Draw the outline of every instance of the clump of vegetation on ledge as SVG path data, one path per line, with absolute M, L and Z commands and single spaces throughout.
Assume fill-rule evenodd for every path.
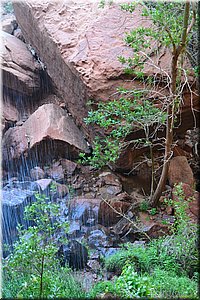
M 143 246 L 134 245 L 130 243 L 125 245 L 123 249 L 105 259 L 105 270 L 120 275 L 114 277 L 112 283 L 109 281 L 99 283 L 92 288 L 91 292 L 91 296 L 95 298 L 101 294 L 107 293 L 124 298 L 136 298 L 143 297 L 150 298 L 154 297 L 159 298 L 181 298 L 198 299 L 198 281 L 199 277 L 198 270 L 198 238 L 197 225 L 192 223 L 187 215 L 186 211 L 188 207 L 188 203 L 184 199 L 181 184 L 176 186 L 177 200 L 169 200 L 171 205 L 176 209 L 176 221 L 172 226 L 172 233 L 173 234 L 150 241 L 147 245 Z

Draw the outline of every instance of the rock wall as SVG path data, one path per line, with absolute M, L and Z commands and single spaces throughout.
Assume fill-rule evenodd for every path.
M 126 77 L 124 73 L 124 67 L 118 60 L 118 56 L 123 56 L 128 57 L 133 55 L 132 49 L 125 44 L 124 39 L 125 33 L 134 28 L 141 26 L 153 26 L 147 19 L 141 16 L 141 12 L 139 8 L 131 14 L 120 9 L 119 4 L 106 5 L 101 9 L 96 2 L 79 1 L 76 0 L 68 2 L 60 2 L 48 1 L 36 2 L 28 1 L 14 2 L 14 9 L 17 20 L 20 26 L 27 45 L 31 49 L 37 53 L 36 57 L 43 62 L 46 68 L 45 70 L 53 82 L 54 90 L 58 97 L 57 103 L 71 115 L 76 124 L 91 143 L 94 136 L 99 130 L 96 126 L 89 127 L 84 124 L 84 117 L 86 117 L 88 108 L 86 104 L 89 99 L 93 99 L 95 104 L 101 100 L 105 101 L 119 96 L 116 92 L 116 88 L 120 86 L 133 89 L 143 86 L 142 82 L 137 81 L 130 77 Z M 180 109 L 180 121 L 175 131 L 177 135 L 177 139 L 184 135 L 187 129 L 197 126 L 197 115 L 199 107 L 198 94 L 194 91 L 188 92 L 184 92 L 182 102 Z M 164 73 L 170 71 L 171 57 L 169 51 L 160 50 L 159 65 L 160 69 L 151 64 L 147 64 L 144 71 L 146 76 L 153 76 L 159 79 L 162 90 L 162 96 L 169 92 L 162 85 L 165 78 Z M 134 162 L 138 157 L 143 156 L 147 148 L 139 150 L 128 149 L 121 156 L 117 166 L 119 170 L 128 171 L 132 170 Z M 34 102 L 34 107 L 27 117 L 36 110 L 43 104 L 43 100 L 41 96 L 40 99 Z M 153 63 L 158 58 L 152 54 L 151 57 Z M 10 82 L 5 75 L 5 86 Z M 147 50 L 147 54 L 156 46 L 152 44 L 152 48 Z M 13 121 L 4 126 L 7 129 Z M 34 62 L 33 58 L 26 48 L 28 54 Z M 37 83 L 33 88 L 37 90 Z M 188 80 L 193 80 L 191 75 Z M 141 131 L 137 137 L 140 138 Z M 45 84 L 41 87 L 45 89 Z M 59 122 L 58 118 L 55 122 Z M 25 69 L 29 70 L 27 66 Z
M 83 119 L 87 111 L 86 103 L 88 99 L 93 99 L 96 101 L 108 99 L 114 93 L 116 93 L 116 88 L 122 85 L 133 88 L 133 87 L 143 86 L 139 81 L 123 81 L 124 72 L 124 68 L 118 60 L 118 56 L 123 56 L 128 57 L 132 55 L 132 49 L 128 47 L 123 40 L 125 33 L 131 29 L 141 25 L 146 26 L 152 25 L 143 18 L 137 9 L 133 14 L 120 10 L 118 4 L 107 6 L 103 9 L 98 7 L 98 3 L 81 2 L 77 1 L 65 2 L 59 3 L 52 1 L 36 3 L 27 1 L 14 3 L 14 8 L 17 20 L 21 27 L 26 40 L 29 43 L 34 47 L 41 58 L 45 63 L 48 73 L 67 105 L 67 107 L 78 125 L 84 126 Z M 157 73 L 157 70 L 150 68 L 146 71 L 149 74 L 153 72 Z M 164 55 L 161 61 L 164 63 L 166 57 Z
M 21 41 L 17 38 L 12 35 L 2 31 L 1 34 L 1 38 L 3 46 L 1 56 L 2 54 L 2 60 L 3 82 L 4 86 L 17 91 L 23 94 L 27 95 L 31 95 L 40 89 L 39 67 L 34 60 L 31 54 L 27 49 L 26 45 Z
M 87 113 L 88 108 L 86 104 L 89 99 L 93 99 L 94 103 L 103 100 L 111 99 L 118 96 L 115 89 L 120 86 L 133 89 L 140 87 L 144 87 L 142 83 L 129 77 L 124 74 L 124 67 L 118 60 L 119 56 L 129 57 L 133 55 L 132 49 L 126 45 L 124 41 L 125 33 L 140 26 L 154 26 L 146 18 L 141 16 L 141 10 L 138 8 L 132 13 L 120 10 L 119 3 L 107 5 L 103 8 L 99 7 L 97 2 L 81 1 L 74 0 L 69 2 L 59 2 L 49 1 L 35 2 L 31 1 L 15 2 L 14 9 L 18 23 L 19 23 L 27 43 L 31 44 L 47 67 L 47 72 L 54 83 L 58 93 L 63 99 L 76 124 L 82 128 L 88 139 L 92 142 L 94 135 L 94 131 L 99 129 L 86 126 L 83 120 Z M 176 131 L 178 135 L 184 134 L 187 129 L 192 128 L 197 124 L 197 114 L 196 110 L 199 110 L 199 105 L 198 96 L 195 92 L 195 87 L 193 93 L 184 93 L 182 103 L 180 109 L 180 123 Z M 162 85 L 167 73 L 170 69 L 171 61 L 171 55 L 169 51 L 162 49 L 160 55 L 157 69 L 153 63 L 157 61 L 157 57 L 151 54 L 152 63 L 146 65 L 144 72 L 148 76 L 155 76 L 160 82 L 162 90 L 162 95 L 168 93 L 167 89 L 164 89 Z M 147 54 L 156 46 L 152 44 L 150 49 L 145 50 Z M 186 68 L 190 69 L 189 62 Z M 193 80 L 191 75 L 188 80 Z

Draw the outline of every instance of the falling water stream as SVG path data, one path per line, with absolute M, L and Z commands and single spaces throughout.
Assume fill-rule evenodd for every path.
M 74 160 L 73 149 L 68 146 L 64 142 L 47 139 L 33 147 L 16 159 L 12 159 L 12 149 L 4 146 L 3 157 L 3 169 L 4 171 L 2 196 L 3 194 L 2 208 L 3 216 L 2 220 L 3 242 L 3 256 L 6 257 L 13 250 L 13 246 L 18 237 L 17 225 L 22 225 L 25 229 L 32 224 L 24 218 L 24 208 L 36 200 L 35 195 L 36 192 L 44 192 L 35 180 L 31 178 L 31 172 L 35 167 L 39 167 L 45 170 L 49 168 L 62 157 L 70 160 Z M 66 260 L 72 268 L 79 269 L 83 269 L 88 261 L 88 252 L 84 244 L 88 244 L 97 256 L 107 251 L 105 247 L 109 247 L 109 243 L 108 238 L 104 230 L 98 227 L 98 204 L 95 205 L 90 202 L 82 202 L 78 203 L 71 201 L 78 196 L 77 192 L 73 192 L 73 198 L 70 192 L 64 197 L 58 197 L 52 200 L 49 193 L 48 187 L 45 192 L 51 201 L 55 201 L 60 205 L 60 213 L 58 217 L 60 222 L 68 222 L 70 226 L 67 236 L 69 241 L 69 245 L 58 245 L 58 251 L 62 251 Z M 17 126 L 21 126 L 33 112 L 37 109 L 39 101 L 38 99 L 42 99 L 45 95 L 51 91 L 51 85 L 48 76 L 43 75 L 41 80 L 42 86 L 47 88 L 43 89 L 40 95 L 29 97 L 4 87 L 3 91 L 4 95 L 4 103 L 9 100 L 19 113 L 19 120 Z M 70 181 L 70 174 L 67 178 L 54 178 L 54 181 L 67 186 Z M 11 124 L 7 124 L 9 128 L 5 128 L 5 131 L 12 127 L 16 127 L 16 121 Z M 81 188 L 78 195 L 82 194 Z M 62 231 L 59 235 L 62 236 Z

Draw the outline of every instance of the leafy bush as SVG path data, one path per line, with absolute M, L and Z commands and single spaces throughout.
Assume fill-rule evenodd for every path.
M 152 104 L 150 100 L 145 99 L 145 93 L 138 90 L 131 91 L 121 88 L 118 92 L 124 96 L 117 100 L 109 101 L 105 103 L 101 102 L 97 104 L 97 110 L 90 110 L 88 113 L 88 117 L 84 119 L 86 124 L 96 124 L 100 127 L 105 129 L 108 133 L 107 136 L 102 139 L 96 137 L 93 143 L 93 151 L 91 156 L 88 156 L 83 153 L 80 154 L 80 162 L 89 164 L 97 168 L 101 168 L 107 164 L 115 162 L 118 158 L 120 153 L 125 145 L 124 138 L 134 129 L 143 129 L 146 134 L 148 132 L 147 128 L 156 122 L 165 123 L 166 118 L 166 114 Z M 150 146 L 151 142 L 148 135 L 144 138 L 138 139 L 133 142 L 138 146 L 141 144 L 146 146 Z
M 192 280 L 185 276 L 178 276 L 173 272 L 173 268 L 171 271 L 167 271 L 156 268 L 153 273 L 149 276 L 148 274 L 148 278 L 151 284 L 154 285 L 154 291 L 153 296 L 155 297 L 162 298 L 166 298 L 170 299 L 179 297 L 180 298 L 186 298 L 190 299 L 193 298 L 197 299 L 197 297 L 198 285 L 197 280 Z
M 151 295 L 153 289 L 151 285 L 150 287 L 150 282 L 148 277 L 146 276 L 141 276 L 136 272 L 135 271 L 133 265 L 129 265 L 124 267 L 122 273 L 117 279 L 115 284 L 117 293 L 123 298 L 136 298 L 152 296 Z
M 130 263 L 135 269 L 139 273 L 152 272 L 155 267 L 159 265 L 163 269 L 169 270 L 172 268 L 178 272 L 180 272 L 180 268 L 173 257 L 169 256 L 166 251 L 160 251 L 160 244 L 161 240 L 159 241 L 153 241 L 148 245 L 145 248 L 128 245 L 128 250 L 123 249 L 105 259 L 105 266 L 108 271 L 116 272 L 121 273 L 122 270 L 125 264 Z
M 106 293 L 110 293 L 114 295 L 116 295 L 116 290 L 115 283 L 110 281 L 101 281 L 103 282 L 99 282 L 93 286 L 89 293 L 89 298 L 95 298 L 100 296 L 101 294 Z
M 59 266 L 54 266 L 44 273 L 43 282 L 44 287 L 43 290 L 43 298 L 53 298 L 51 299 L 60 298 L 66 298 L 71 299 L 84 298 L 86 295 L 81 286 L 77 282 L 72 275 L 71 271 L 67 268 L 62 268 Z M 11 270 L 8 268 L 4 268 L 3 285 L 3 298 L 18 298 L 33 299 L 38 298 L 38 291 L 39 277 L 32 274 L 20 273 L 16 270 Z

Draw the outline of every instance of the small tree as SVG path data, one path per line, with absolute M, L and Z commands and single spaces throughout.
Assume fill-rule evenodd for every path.
M 3 266 L 4 268 L 4 280 L 13 280 L 13 273 L 19 280 L 19 288 L 21 282 L 20 278 L 24 278 L 24 282 L 19 290 L 19 298 L 28 288 L 30 293 L 29 296 L 32 297 L 42 298 L 47 296 L 48 284 L 50 284 L 48 280 L 51 271 L 58 267 L 58 261 L 56 258 L 56 254 L 58 250 L 58 247 L 56 243 L 56 235 L 61 229 L 67 232 L 68 228 L 68 223 L 60 223 L 56 218 L 59 212 L 59 205 L 51 202 L 46 195 L 37 193 L 35 194 L 36 200 L 35 202 L 25 208 L 25 218 L 34 222 L 34 225 L 29 227 L 28 229 L 23 229 L 18 226 L 19 234 L 19 240 L 15 243 L 13 252 L 5 261 Z M 10 279 L 8 274 L 12 277 Z
M 187 60 L 186 55 L 186 47 L 189 39 L 189 35 L 195 23 L 196 17 L 196 4 L 192 2 L 186 1 L 185 3 L 155 2 L 149 3 L 141 2 L 121 5 L 122 9 L 133 12 L 138 4 L 142 10 L 142 15 L 151 21 L 153 27 L 139 27 L 127 34 L 125 39 L 128 45 L 133 48 L 134 54 L 132 58 L 119 57 L 119 60 L 126 65 L 125 72 L 133 76 L 133 79 L 142 80 L 146 88 L 139 91 L 126 91 L 120 90 L 121 93 L 132 94 L 131 98 L 124 100 L 124 98 L 104 104 L 99 104 L 97 111 L 90 111 L 85 123 L 95 123 L 104 128 L 114 127 L 103 142 L 97 139 L 94 143 L 93 156 L 90 160 L 93 164 L 97 166 L 109 161 L 114 161 L 118 158 L 120 153 L 128 143 L 120 142 L 123 138 L 135 128 L 139 127 L 143 129 L 145 133 L 145 139 L 142 140 L 149 145 L 152 162 L 153 160 L 153 151 L 152 136 L 156 135 L 156 131 L 160 125 L 165 123 L 166 133 L 164 145 L 164 161 L 161 175 L 155 191 L 153 189 L 153 175 L 150 199 L 151 206 L 157 206 L 160 197 L 166 183 L 170 159 L 173 153 L 173 145 L 174 127 L 176 123 L 176 118 L 182 99 L 182 93 L 184 88 L 190 88 L 187 78 L 187 72 L 184 68 Z M 161 52 L 164 46 L 171 54 L 171 65 L 168 71 L 162 70 L 159 64 Z M 149 64 L 158 70 L 163 78 L 157 78 L 156 75 L 151 77 L 145 76 L 145 65 Z M 154 98 L 162 96 L 161 109 L 155 108 L 153 101 L 149 97 Z M 160 83 L 165 84 L 164 90 L 168 92 L 166 96 L 157 90 Z M 150 128 L 154 124 L 158 124 L 152 135 Z M 158 65 L 151 57 L 157 55 Z M 152 169 L 152 176 L 154 173 L 154 169 Z M 133 142 L 138 144 L 138 140 Z

